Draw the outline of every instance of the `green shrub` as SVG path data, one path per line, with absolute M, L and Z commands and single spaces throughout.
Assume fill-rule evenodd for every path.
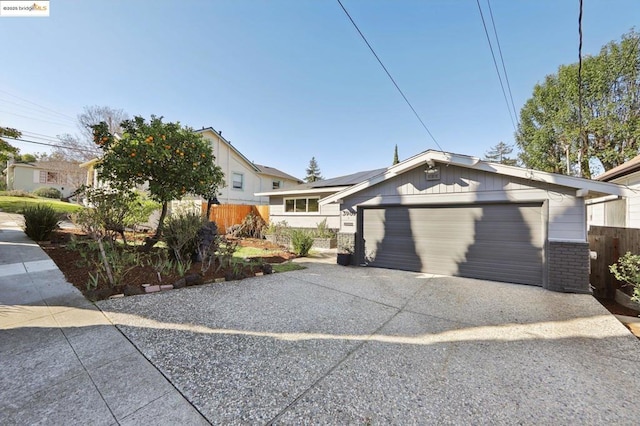
M 317 224 L 316 228 L 314 232 L 314 237 L 317 238 L 335 238 L 336 234 L 334 230 L 328 228 L 327 223 L 327 219 L 325 218 L 324 220 Z
M 190 259 L 192 255 L 196 252 L 198 244 L 198 233 L 203 225 L 203 219 L 199 213 L 189 211 L 186 211 L 173 215 L 166 220 L 163 232 L 163 238 L 167 245 L 171 250 L 177 260 L 182 263 Z
M 101 188 L 82 188 L 91 207 L 79 212 L 72 216 L 72 220 L 90 234 L 101 235 L 115 241 L 116 236 L 120 234 L 125 242 L 124 232 L 126 228 L 133 228 L 148 221 L 152 212 L 161 206 L 138 191 L 123 191 Z
M 266 228 L 265 227 L 264 234 L 267 235 L 282 235 L 288 232 L 289 227 L 287 222 L 283 220 L 284 221 L 276 222 L 270 222 Z
M 9 191 L 0 191 L 0 196 L 24 197 L 27 198 L 37 198 L 37 196 L 26 191 L 22 190 L 11 190 Z
M 307 256 L 313 244 L 313 237 L 310 233 L 305 230 L 298 229 L 294 229 L 290 231 L 290 235 L 291 243 L 293 248 L 293 252 L 297 255 L 303 257 Z
M 633 300 L 640 302 L 640 255 L 635 255 L 628 251 L 624 256 L 620 257 L 617 263 L 609 266 L 610 272 L 614 275 L 616 279 L 634 287 Z
M 58 213 L 52 208 L 46 205 L 38 205 L 34 206 L 29 206 L 24 209 L 23 212 L 25 223 L 25 233 L 32 239 L 36 241 L 42 241 L 48 239 L 52 231 L 56 229 L 60 221 Z
M 56 188 L 52 187 L 42 187 L 33 191 L 33 195 L 34 194 L 39 197 L 42 197 L 54 199 L 58 199 L 62 198 L 62 194 L 61 191 Z
M 124 225 L 128 227 L 135 228 L 135 226 L 147 223 L 152 213 L 161 208 L 161 204 L 153 200 L 147 195 L 140 191 L 134 191 L 134 196 L 127 200 L 127 206 L 128 210 L 124 218 Z

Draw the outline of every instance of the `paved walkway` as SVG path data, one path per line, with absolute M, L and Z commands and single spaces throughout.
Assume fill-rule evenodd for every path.
M 0 424 L 80 424 L 84 425 L 171 424 L 209 424 L 175 388 L 94 305 L 87 301 L 77 289 L 65 281 L 63 275 L 40 247 L 25 236 L 20 227 L 23 217 L 0 212 Z

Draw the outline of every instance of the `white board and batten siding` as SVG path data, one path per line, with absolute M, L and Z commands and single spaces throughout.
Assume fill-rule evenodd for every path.
M 634 195 L 628 197 L 622 200 L 617 200 L 591 206 L 589 208 L 591 215 L 590 224 L 604 226 L 610 226 L 634 228 L 640 228 L 640 172 L 635 172 L 613 180 L 610 182 L 626 186 L 634 192 Z
M 438 180 L 428 180 L 423 167 L 419 167 L 345 198 L 341 206 L 341 232 L 356 232 L 355 227 L 349 224 L 355 221 L 356 206 L 397 205 L 413 206 L 442 205 L 456 205 L 490 203 L 539 203 L 543 205 L 542 214 L 548 215 L 547 236 L 548 240 L 579 241 L 586 241 L 586 214 L 584 200 L 575 196 L 575 190 L 544 183 L 450 165 L 438 164 L 440 175 Z

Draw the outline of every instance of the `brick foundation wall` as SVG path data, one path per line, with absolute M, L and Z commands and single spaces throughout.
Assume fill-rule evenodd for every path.
M 589 248 L 589 244 L 585 242 L 575 242 L 549 241 L 548 250 L 548 280 L 546 288 L 554 291 L 580 293 L 591 293 L 589 282 L 590 265 Z

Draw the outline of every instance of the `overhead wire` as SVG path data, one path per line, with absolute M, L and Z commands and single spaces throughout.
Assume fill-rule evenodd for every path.
M 580 151 L 586 143 L 583 133 L 582 110 L 583 95 L 582 80 L 582 46 L 583 38 L 582 27 L 583 5 L 583 0 L 579 0 L 578 32 L 579 37 L 578 58 L 578 73 L 577 77 L 578 83 L 578 113 L 579 135 L 579 139 Z M 579 177 L 582 177 L 582 164 L 578 164 L 578 173 Z
M 21 134 L 26 136 L 32 138 L 47 140 L 58 143 L 60 139 L 56 137 L 33 132 L 25 130 L 17 129 Z
M 340 0 L 337 0 L 338 3 L 371 52 L 374 56 L 389 78 L 397 90 L 401 95 L 427 133 L 442 152 L 444 153 L 444 151 L 433 135 L 409 100 L 390 73 L 371 45 Z
M 36 118 L 36 117 L 19 114 L 9 111 L 4 110 L 0 110 L 1 113 L 4 113 L 19 117 L 25 118 L 31 120 L 45 122 L 59 126 L 70 127 L 71 125 L 57 121 L 53 121 L 40 118 Z
M 71 120 L 75 122 L 76 118 L 48 107 L 39 104 L 11 93 L 4 90 L 0 89 L 0 92 L 10 96 L 14 98 L 18 99 L 35 106 L 41 109 L 49 111 Z
M 22 104 L 6 99 L 0 98 L 0 105 L 4 104 L 8 104 L 7 107 L 13 110 L 18 110 L 18 112 L 22 112 L 39 116 L 45 118 L 67 122 L 71 124 L 75 124 L 76 120 L 69 119 L 65 117 L 62 117 L 46 111 L 42 111 L 27 105 Z
M 514 131 L 518 131 L 517 130 L 509 102 L 507 96 L 504 85 L 499 69 L 491 41 L 482 10 L 479 0 L 476 0 L 478 8 L 484 29 L 487 40 L 491 53 L 496 72 L 500 83 L 501 88 L 507 108 L 512 124 Z
M 510 85 L 503 55 L 500 44 L 495 22 L 490 4 L 490 0 L 487 0 L 488 7 L 493 28 L 496 41 L 502 66 L 503 71 L 508 90 L 509 96 L 513 110 L 516 123 L 519 127 L 519 120 L 515 105 L 513 98 L 512 91 Z
M 99 150 L 94 150 L 83 148 L 65 146 L 65 145 L 47 143 L 45 142 L 41 142 L 19 138 L 12 138 L 4 136 L 3 139 L 12 140 L 20 142 L 29 143 L 46 146 L 60 148 L 75 151 L 90 153 L 95 153 Z

